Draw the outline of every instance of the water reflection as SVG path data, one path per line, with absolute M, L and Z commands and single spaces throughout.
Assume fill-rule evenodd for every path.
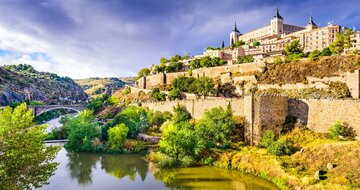
M 55 161 L 61 162 L 54 176 L 50 177 L 50 184 L 42 189 L 56 190 L 59 189 L 79 190 L 83 189 L 90 190 L 105 189 L 109 190 L 113 189 L 132 190 L 134 189 L 139 190 L 143 189 L 150 190 L 164 190 L 168 189 L 179 190 L 220 190 L 224 189 L 229 190 L 238 190 L 277 189 L 267 182 L 251 176 L 243 175 L 238 172 L 233 172 L 216 168 L 210 167 L 189 168 L 160 170 L 147 162 L 144 155 L 111 155 L 107 154 L 77 153 L 68 153 L 63 148 L 59 153 Z

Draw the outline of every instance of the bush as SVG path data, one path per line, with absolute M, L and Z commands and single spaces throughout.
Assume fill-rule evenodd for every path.
M 127 94 L 131 93 L 131 88 L 128 86 L 127 86 L 124 91 L 123 94 L 123 95 L 127 95 Z
M 244 55 L 246 56 L 238 56 L 237 59 L 236 63 L 239 64 L 245 63 L 249 63 L 254 62 L 254 60 L 253 56 L 249 55 Z
M 262 137 L 260 143 L 261 146 L 267 148 L 272 144 L 275 142 L 275 136 L 273 132 L 268 130 L 266 131 L 262 134 Z
M 112 149 L 121 149 L 125 144 L 126 138 L 128 134 L 129 130 L 129 128 L 124 125 L 126 124 L 120 124 L 113 127 L 108 130 L 108 134 L 109 138 L 108 142 Z
M 315 50 L 311 52 L 310 51 L 309 58 L 311 61 L 317 61 L 321 55 L 321 52 L 319 50 Z
M 337 139 L 341 138 L 348 139 L 354 139 L 356 136 L 356 134 L 354 130 L 350 127 L 345 124 L 341 123 L 341 121 L 337 121 L 330 129 L 329 127 L 329 134 L 332 138 Z
M 351 94 L 346 83 L 338 82 L 331 82 L 330 81 L 329 86 L 330 93 L 334 95 L 335 97 L 340 99 L 341 98 L 346 98 L 351 96 Z
M 290 145 L 291 144 L 285 141 L 277 141 L 273 143 L 269 146 L 268 146 L 267 150 L 271 153 L 277 156 L 290 155 L 291 155 Z
M 160 92 L 159 88 L 153 88 L 151 94 L 151 95 L 155 100 L 160 101 L 165 101 L 166 99 L 166 94 L 165 94 L 161 92 Z
M 180 163 L 181 161 L 181 166 L 184 167 L 191 167 L 195 165 L 195 161 L 193 157 L 189 156 L 185 156 L 181 158 Z
M 172 121 L 174 121 L 176 123 L 186 122 L 190 120 L 192 118 L 190 113 L 187 110 L 185 106 L 177 104 L 177 106 L 173 108 L 174 116 L 173 114 Z
M 169 92 L 168 96 L 170 100 L 181 99 L 181 93 L 179 89 L 175 88 L 173 89 Z
M 115 96 L 111 96 L 111 97 L 107 99 L 107 103 L 110 105 L 115 105 L 119 103 L 120 101 L 120 99 L 119 98 Z

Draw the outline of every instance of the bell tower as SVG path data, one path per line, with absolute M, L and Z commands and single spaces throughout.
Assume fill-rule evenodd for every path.
M 238 41 L 238 39 L 241 34 L 237 28 L 236 22 L 235 21 L 234 28 L 230 34 L 230 46 L 234 44 Z
M 274 35 L 280 35 L 284 33 L 283 26 L 283 20 L 284 20 L 282 16 L 280 15 L 278 7 L 277 8 L 275 12 L 275 14 L 272 20 L 271 21 L 271 34 Z

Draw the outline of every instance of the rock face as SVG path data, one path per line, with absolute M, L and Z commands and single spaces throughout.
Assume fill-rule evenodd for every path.
M 74 82 L 75 81 L 68 77 L 61 77 L 53 73 L 41 72 L 36 71 L 32 66 L 28 65 L 12 65 L 0 67 L 0 105 L 8 105 L 14 102 L 22 102 L 26 100 L 37 100 L 43 102 L 47 104 L 65 104 L 77 102 L 86 101 L 87 97 L 82 88 Z

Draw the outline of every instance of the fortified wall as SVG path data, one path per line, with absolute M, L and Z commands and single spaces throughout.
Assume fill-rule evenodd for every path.
M 249 73 L 258 71 L 262 73 L 264 66 L 265 68 L 265 63 L 249 63 L 232 65 L 218 66 L 219 67 L 202 68 L 196 69 L 192 71 L 192 76 L 196 78 L 205 77 L 209 77 L 213 79 L 221 79 L 222 83 L 231 82 L 231 75 L 238 73 Z M 155 87 L 171 84 L 174 79 L 180 76 L 189 76 L 188 72 L 177 72 L 175 73 L 162 73 L 141 78 L 136 81 L 136 86 L 142 89 L 151 89 Z
M 232 108 L 234 116 L 240 116 L 245 117 L 246 125 L 244 133 L 245 141 L 250 144 L 258 144 L 263 131 L 273 129 L 277 131 L 281 131 L 280 125 L 284 123 L 287 115 L 288 115 L 288 98 L 283 96 L 269 96 L 247 96 L 243 98 L 236 99 L 226 98 L 198 99 L 200 100 L 184 100 L 160 102 L 146 102 L 141 104 L 143 106 L 156 111 L 173 111 L 173 107 L 177 105 L 177 104 L 185 106 L 187 109 L 195 119 L 200 119 L 204 112 L 213 108 L 218 107 L 226 108 L 230 104 Z M 277 126 L 276 130 L 273 126 Z
M 266 130 L 271 130 L 277 133 L 283 129 L 281 127 L 284 123 L 287 116 L 295 116 L 299 124 L 304 125 L 315 132 L 327 133 L 329 128 L 339 121 L 353 128 L 359 140 L 360 135 L 360 100 L 343 100 L 311 99 L 307 100 L 303 99 L 289 99 L 285 96 L 264 95 L 260 96 L 254 96 L 250 95 L 243 98 L 233 99 L 235 98 L 220 98 L 189 100 L 184 100 L 160 102 L 145 102 L 141 105 L 156 111 L 173 111 L 173 107 L 177 105 L 184 105 L 195 119 L 199 119 L 205 111 L 215 107 L 221 107 L 225 108 L 230 104 L 232 108 L 234 116 L 241 116 L 245 118 L 246 124 L 244 132 L 245 142 L 252 145 L 258 144 L 261 138 L 261 134 Z

